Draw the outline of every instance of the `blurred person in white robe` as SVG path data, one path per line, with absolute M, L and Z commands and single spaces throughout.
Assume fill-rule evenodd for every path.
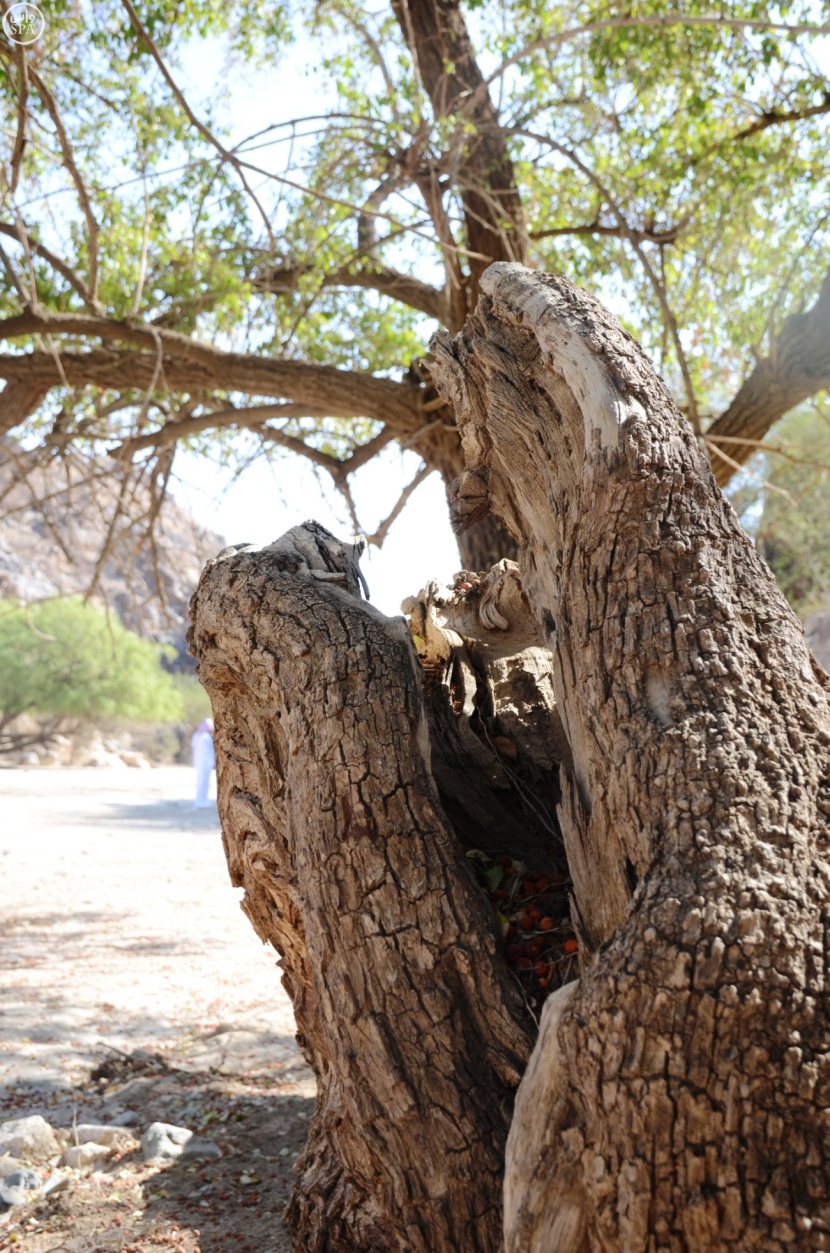
M 213 742 L 214 723 L 212 719 L 205 719 L 198 726 L 191 739 L 192 757 L 193 765 L 196 771 L 196 796 L 193 809 L 206 809 L 211 807 L 212 802 L 208 797 L 211 775 L 215 767 L 215 754 Z

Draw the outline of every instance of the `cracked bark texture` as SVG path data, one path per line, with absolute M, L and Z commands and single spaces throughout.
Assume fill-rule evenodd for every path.
M 507 1152 L 505 1227 L 508 1253 L 830 1249 L 830 1046 L 827 975 L 830 898 L 830 691 L 794 615 L 713 480 L 707 460 L 645 355 L 598 302 L 560 277 L 533 275 L 521 266 L 497 264 L 484 273 L 479 308 L 456 339 L 440 333 L 433 341 L 432 375 L 458 415 L 468 465 L 454 498 L 460 523 L 488 507 L 517 539 L 523 588 L 554 654 L 554 688 L 573 757 L 563 776 L 560 818 L 575 884 L 575 909 L 584 958 L 581 979 L 549 997 L 531 1063 L 519 1091 Z
M 228 549 L 204 571 L 191 608 L 190 644 L 215 711 L 219 812 L 231 880 L 245 889 L 243 906 L 259 936 L 277 949 L 297 1019 L 299 1040 L 317 1075 L 320 1094 L 288 1214 L 297 1250 L 495 1253 L 502 1245 L 501 1195 L 504 1149 L 514 1093 L 532 1045 L 531 1023 L 498 951 L 493 918 L 442 811 L 432 776 L 422 677 L 404 619 L 388 619 L 360 599 L 354 552 L 309 523 L 262 551 Z

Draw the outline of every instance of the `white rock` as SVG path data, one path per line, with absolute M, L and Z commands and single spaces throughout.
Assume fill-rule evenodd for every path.
M 79 1145 L 90 1143 L 115 1147 L 128 1146 L 132 1144 L 134 1138 L 130 1132 L 123 1126 L 111 1124 L 79 1124 L 73 1130 L 72 1135 Z
M 76 1169 L 92 1168 L 97 1163 L 108 1158 L 114 1151 L 111 1146 L 89 1142 L 68 1148 L 61 1159 L 61 1165 Z
M 141 1141 L 144 1160 L 149 1161 L 161 1159 L 172 1159 L 180 1157 L 186 1144 L 193 1136 L 193 1132 L 188 1129 L 165 1123 L 157 1122 L 150 1125 L 145 1132 Z
M 46 1160 L 60 1151 L 60 1146 L 52 1128 L 41 1115 L 33 1115 L 25 1118 L 6 1121 L 0 1124 L 0 1154 L 8 1153 L 23 1160 Z

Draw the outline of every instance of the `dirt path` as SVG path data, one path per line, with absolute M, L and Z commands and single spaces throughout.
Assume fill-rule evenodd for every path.
M 158 769 L 0 770 L 0 1119 L 41 1112 L 56 1126 L 131 1106 L 143 1120 L 178 1121 L 219 1141 L 224 1157 L 199 1169 L 218 1175 L 233 1159 L 254 1153 L 275 1163 L 268 1186 L 257 1176 L 257 1201 L 273 1185 L 262 1230 L 248 1220 L 241 1244 L 225 1230 L 234 1201 L 226 1183 L 216 1235 L 187 1236 L 187 1212 L 176 1215 L 185 1249 L 221 1253 L 237 1248 L 266 1253 L 286 1246 L 272 1201 L 283 1198 L 315 1087 L 295 1045 L 291 1007 L 280 986 L 275 954 L 260 944 L 240 909 L 227 875 L 216 812 L 190 809 L 192 771 L 174 767 Z M 170 1223 L 164 1207 L 156 1214 L 136 1156 L 131 1166 L 146 1197 L 112 1228 L 120 1243 L 89 1243 L 104 1237 L 87 1230 L 69 1202 L 70 1192 L 38 1208 L 40 1230 L 64 1210 L 63 1243 L 40 1243 L 33 1228 L 21 1246 L 7 1212 L 0 1242 L 33 1250 L 156 1249 L 150 1220 Z M 100 1062 L 140 1049 L 159 1054 L 165 1065 L 141 1076 L 132 1068 L 97 1086 L 89 1084 L 90 1071 Z M 223 1188 L 208 1182 L 206 1195 L 193 1202 L 204 1219 Z M 229 1132 L 245 1122 L 244 1137 Z

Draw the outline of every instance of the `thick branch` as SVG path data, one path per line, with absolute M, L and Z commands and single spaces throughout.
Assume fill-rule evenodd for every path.
M 278 948 L 304 1051 L 318 1074 L 318 1100 L 288 1214 L 296 1250 L 371 1250 L 380 1253 L 495 1253 L 501 1248 L 500 1180 L 511 1096 L 527 1054 L 528 1026 L 494 938 L 492 918 L 441 810 L 430 766 L 422 683 L 408 633 L 400 619 L 388 619 L 358 599 L 355 547 L 339 544 L 317 524 L 305 524 L 259 553 L 232 550 L 207 567 L 192 602 L 191 646 L 215 714 L 219 805 L 231 880 L 245 889 L 243 907 L 261 938 Z
M 729 437 L 723 448 L 734 464 L 717 455 L 713 459 L 713 469 L 718 483 L 723 487 L 757 448 L 757 444 L 786 412 L 816 393 L 830 387 L 830 271 L 824 279 L 818 300 L 808 312 L 787 318 L 769 356 L 759 361 L 724 413 L 713 422 L 705 436 L 717 447 L 719 437 Z M 746 437 L 747 444 L 733 442 Z
M 21 423 L 37 408 L 49 391 L 49 386 L 32 380 L 23 379 L 18 381 L 8 381 L 0 396 L 0 435 L 4 435 Z
M 336 417 L 366 417 L 386 422 L 397 433 L 411 435 L 422 425 L 418 386 L 330 367 L 285 359 L 269 359 L 241 353 L 226 353 L 169 331 L 142 328 L 90 318 L 40 319 L 26 314 L 0 325 L 0 334 L 14 322 L 17 335 L 52 329 L 77 334 L 95 334 L 105 338 L 152 345 L 154 334 L 160 336 L 164 352 L 159 385 L 175 391 L 239 391 L 248 395 L 290 399 L 312 413 Z M 147 390 L 157 373 L 157 355 L 126 350 L 91 350 L 85 353 L 61 352 L 59 362 L 50 353 L 38 352 L 0 356 L 0 378 L 29 383 L 47 390 L 62 383 L 76 388 L 91 385 L 120 390 Z
M 448 322 L 446 301 L 444 292 L 414 277 L 385 266 L 354 268 L 343 267 L 322 277 L 322 287 L 355 287 L 376 291 L 422 312 L 444 325 Z M 288 265 L 274 269 L 254 282 L 253 286 L 258 290 L 282 294 L 295 291 L 302 275 L 313 272 L 313 266 L 309 265 Z
M 629 227 L 624 228 L 620 225 L 608 225 L 595 222 L 587 224 L 541 229 L 529 232 L 529 238 L 534 241 L 561 236 L 601 236 L 614 237 L 639 243 L 650 243 L 658 245 L 666 245 L 675 243 L 688 223 L 684 222 L 664 230 L 644 229 Z

